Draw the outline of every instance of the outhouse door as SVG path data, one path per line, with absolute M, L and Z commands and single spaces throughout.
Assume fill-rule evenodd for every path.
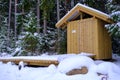
M 74 21 L 69 22 L 67 26 L 67 52 L 70 53 L 81 53 L 79 52 L 93 53 L 94 55 L 94 42 L 95 44 L 94 40 L 95 42 L 94 33 L 94 20 L 90 18 L 91 19 L 86 19 Z
M 67 26 L 68 26 L 67 29 L 67 53 L 79 53 L 79 26 L 78 28 L 79 24 L 79 21 L 72 21 L 70 22 L 69 22 Z

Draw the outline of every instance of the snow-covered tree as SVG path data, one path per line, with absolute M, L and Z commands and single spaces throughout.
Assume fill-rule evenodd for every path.
M 23 45 L 21 45 L 24 50 L 28 52 L 32 52 L 31 53 L 35 52 L 37 46 L 38 40 L 36 36 L 33 35 L 36 33 L 37 25 L 37 20 L 35 14 L 32 12 L 29 13 L 29 14 L 25 16 L 24 23 L 23 24 L 24 28 L 24 32 L 22 34 L 24 35 L 20 35 L 24 37 L 21 39 L 22 41 L 21 44 Z M 32 55 L 34 54 L 29 54 Z
M 106 26 L 112 38 L 113 52 L 114 53 L 118 53 L 119 55 L 120 51 L 120 2 L 117 0 L 108 0 L 107 4 L 106 5 L 109 15 L 110 13 L 110 17 L 114 22 L 115 23 Z
M 0 25 L 0 52 L 2 53 L 6 52 L 4 53 L 11 53 L 13 50 L 15 46 L 14 38 L 13 33 L 13 32 L 11 29 L 9 33 L 10 33 L 9 36 L 10 34 L 9 39 L 7 35 L 8 35 L 7 29 L 7 25 L 6 21 L 7 19 L 3 17 L 1 22 Z
M 107 28 L 108 28 L 111 35 L 112 36 L 120 36 L 120 7 L 119 3 L 115 2 L 118 0 L 108 0 L 106 6 L 107 10 L 110 15 L 110 17 L 114 22 L 114 24 L 108 26 Z

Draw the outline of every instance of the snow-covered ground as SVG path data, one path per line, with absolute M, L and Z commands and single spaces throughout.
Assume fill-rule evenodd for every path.
M 0 62 L 0 80 L 120 80 L 120 57 L 116 55 L 112 57 L 118 61 L 111 62 L 107 62 L 101 61 L 99 60 L 95 61 L 88 57 L 84 56 L 71 54 L 72 55 L 58 55 L 51 57 L 55 59 L 58 59 L 60 63 L 58 64 L 60 65 L 56 66 L 52 64 L 50 66 L 46 67 L 22 67 L 21 70 L 19 70 L 18 65 L 13 64 L 10 62 L 9 62 L 6 64 Z M 88 69 L 88 73 L 86 74 L 80 74 L 69 76 L 64 73 L 66 73 L 71 70 L 74 69 L 79 69 L 83 66 L 86 66 Z M 48 55 L 43 55 L 40 57 L 44 57 L 48 58 Z M 102 75 L 99 76 L 97 73 L 101 73 Z M 24 63 L 20 62 L 20 66 L 21 65 Z M 33 59 L 35 59 L 34 57 Z

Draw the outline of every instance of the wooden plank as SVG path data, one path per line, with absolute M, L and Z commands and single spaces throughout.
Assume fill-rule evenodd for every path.
M 73 27 L 72 26 L 74 25 L 71 25 L 72 23 L 71 21 L 70 24 L 70 28 L 71 26 L 70 31 L 70 35 L 71 33 L 70 37 L 71 41 L 70 40 L 70 45 L 69 45 L 71 48 L 71 52 L 69 53 L 73 53 L 73 49 L 74 51 L 73 46 L 73 41 L 74 43 L 73 38 L 73 34 L 72 33 Z
M 104 28 L 104 38 L 105 46 L 104 44 L 105 48 L 105 56 L 107 59 L 111 59 L 112 57 L 112 47 L 111 38 L 107 30 L 107 29 Z
M 2 61 L 4 63 L 10 62 L 14 62 L 15 64 L 19 64 L 20 61 L 24 61 L 22 62 L 27 63 L 27 65 L 41 66 L 49 66 L 51 64 L 58 65 L 59 62 L 55 60 L 39 60 L 25 59 L 0 59 L 0 61 Z
M 99 31 L 98 32 L 99 40 L 98 38 L 99 50 L 99 54 L 98 55 L 100 59 L 103 58 L 104 60 L 105 56 L 105 52 L 103 51 L 105 51 L 104 40 L 105 36 L 104 38 L 104 27 L 103 29 L 104 26 L 102 22 L 98 19 L 97 22 L 98 20 L 98 26 L 97 24 L 98 28 Z
M 83 49 L 84 51 L 83 47 L 84 47 L 83 43 L 84 45 L 84 24 L 82 20 L 80 22 L 80 52 L 84 52 Z
M 77 50 L 78 44 L 78 37 L 77 39 L 78 35 L 77 37 L 78 30 L 77 29 L 78 25 L 77 24 L 77 20 L 74 24 L 74 31 L 75 29 L 74 38 L 74 47 L 75 45 L 74 50 L 76 51 L 74 51 L 77 55 L 78 48 Z
M 68 26 L 67 29 L 67 53 L 70 53 L 70 49 L 71 51 L 69 44 L 70 46 L 70 40 L 71 42 L 70 38 L 70 34 L 71 36 L 70 31 L 70 23 L 68 23 L 67 26 Z
M 72 39 L 71 44 L 73 44 L 69 46 L 71 46 L 71 51 L 72 49 L 71 53 L 75 53 L 74 50 L 75 49 L 74 42 L 75 38 L 74 40 L 74 33 L 73 32 L 74 28 L 74 24 L 75 23 L 71 22 L 71 41 Z
M 80 44 L 79 46 L 80 42 L 79 44 L 80 40 L 79 41 L 80 37 L 80 33 L 79 26 L 79 21 L 78 19 L 76 26 L 77 26 L 77 30 L 76 28 L 77 32 L 76 37 L 77 35 L 76 39 L 77 41 L 76 45 L 77 43 L 77 49 L 76 47 L 77 51 L 78 55 L 80 52 Z
M 97 27 L 98 24 L 97 19 L 93 18 L 93 20 L 92 24 L 94 24 L 94 52 L 96 56 L 95 55 L 95 59 L 98 59 L 99 58 L 98 54 L 99 56 L 99 49 L 98 42 L 99 38 L 98 31 L 98 25 Z

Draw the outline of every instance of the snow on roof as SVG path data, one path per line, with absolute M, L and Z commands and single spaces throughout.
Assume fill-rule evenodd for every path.
M 105 17 L 109 17 L 109 15 L 107 15 L 107 14 L 95 9 L 85 5 L 83 5 L 79 3 L 76 5 L 81 6 L 85 8 L 93 11 L 101 14 L 102 15 L 107 16 Z
M 65 16 L 56 23 L 56 27 L 60 27 L 66 23 L 67 22 L 68 22 L 73 19 L 80 15 L 80 12 L 82 12 L 90 15 L 98 18 L 109 23 L 111 23 L 111 21 L 109 15 L 107 15 L 107 14 L 100 11 L 87 6 L 82 4 L 78 3 L 75 7 L 70 10 Z

